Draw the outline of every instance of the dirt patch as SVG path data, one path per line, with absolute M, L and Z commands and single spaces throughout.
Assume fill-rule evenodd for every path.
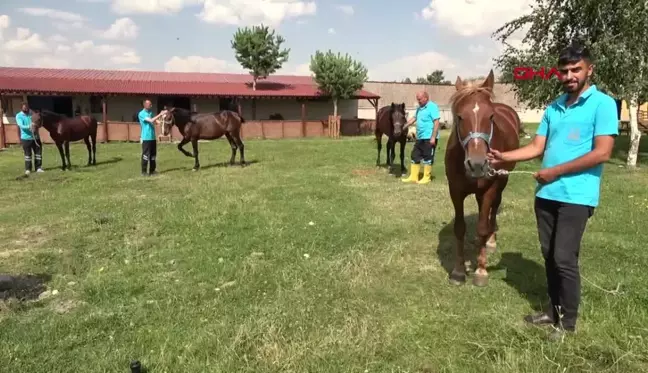
M 50 232 L 42 226 L 30 226 L 20 232 L 18 237 L 12 240 L 5 241 L 8 247 L 0 247 L 0 258 L 7 258 L 12 256 L 19 255 L 40 247 L 50 239 Z
M 57 302 L 56 302 L 51 305 L 51 308 L 57 313 L 61 314 L 68 313 L 80 306 L 84 304 L 84 302 L 77 301 L 73 300 L 61 300 Z

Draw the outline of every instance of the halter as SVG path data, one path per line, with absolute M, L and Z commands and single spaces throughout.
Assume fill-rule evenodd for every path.
M 492 119 L 490 119 L 490 132 L 489 134 L 481 132 L 476 132 L 470 131 L 468 135 L 463 139 L 460 137 L 459 126 L 456 120 L 455 126 L 457 137 L 463 148 L 465 149 L 469 141 L 473 139 L 483 139 L 486 143 L 490 150 L 490 144 L 493 135 L 494 123 Z

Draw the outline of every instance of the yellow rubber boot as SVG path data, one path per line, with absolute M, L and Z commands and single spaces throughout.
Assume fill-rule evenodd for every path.
M 427 165 L 424 165 L 424 173 L 423 177 L 419 182 L 418 180 L 418 184 L 426 184 L 431 182 L 431 175 L 432 167 L 433 166 L 425 164 Z
M 418 180 L 419 173 L 420 169 L 420 165 L 418 164 L 414 164 L 414 162 L 411 166 L 410 170 L 410 174 L 408 178 L 401 179 L 402 182 L 417 182 Z

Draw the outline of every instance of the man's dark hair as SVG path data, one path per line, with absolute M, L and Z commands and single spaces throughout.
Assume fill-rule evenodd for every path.
M 21 106 L 28 106 L 28 103 L 24 101 L 21 103 Z
M 589 64 L 591 63 L 591 56 L 588 48 L 584 44 L 577 42 L 572 42 L 569 46 L 565 47 L 559 54 L 558 63 L 560 65 L 574 64 L 582 60 Z

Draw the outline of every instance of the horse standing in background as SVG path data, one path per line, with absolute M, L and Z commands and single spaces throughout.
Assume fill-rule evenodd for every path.
M 177 147 L 179 151 L 188 157 L 193 157 L 195 161 L 193 171 L 197 171 L 200 168 L 198 146 L 198 140 L 212 140 L 220 138 L 224 135 L 227 139 L 232 149 L 230 164 L 234 165 L 237 148 L 240 152 L 241 167 L 246 165 L 244 154 L 244 145 L 241 139 L 241 129 L 242 125 L 245 121 L 237 112 L 229 110 L 224 110 L 219 112 L 205 113 L 197 113 L 181 108 L 173 107 L 167 109 L 167 113 L 161 118 L 162 126 L 162 132 L 164 136 L 168 136 L 173 126 L 177 126 L 183 138 Z M 183 149 L 183 146 L 191 141 L 193 150 L 193 154 Z
M 97 120 L 91 116 L 83 115 L 70 118 L 64 115 L 45 110 L 33 110 L 31 131 L 36 134 L 42 126 L 49 132 L 50 136 L 55 143 L 60 153 L 62 164 L 62 170 L 71 169 L 69 146 L 70 141 L 77 141 L 83 139 L 86 145 L 88 152 L 88 161 L 87 166 L 96 165 L 96 140 L 98 124 Z
M 384 106 L 377 112 L 375 130 L 375 136 L 377 143 L 377 153 L 376 166 L 380 166 L 380 155 L 382 147 L 382 135 L 384 134 L 388 136 L 387 149 L 387 163 L 391 174 L 395 156 L 395 146 L 396 142 L 400 142 L 400 152 L 401 174 L 407 171 L 404 165 L 404 156 L 407 139 L 407 132 L 405 127 L 407 120 L 405 109 L 405 103 L 397 104 L 393 103 L 389 106 Z
M 487 249 L 494 250 L 496 246 L 497 212 L 502 200 L 502 194 L 508 182 L 508 175 L 498 175 L 487 160 L 487 153 L 491 148 L 503 152 L 513 150 L 519 147 L 519 132 L 521 128 L 521 121 L 514 109 L 505 104 L 492 102 L 493 94 L 494 77 L 492 69 L 485 81 L 480 85 L 463 82 L 459 76 L 455 84 L 456 90 L 450 100 L 454 120 L 445 155 L 445 168 L 450 194 L 455 211 L 454 230 L 456 241 L 456 260 L 454 268 L 450 274 L 450 282 L 456 285 L 463 284 L 466 279 L 466 270 L 464 250 L 464 239 L 466 228 L 464 217 L 464 199 L 471 194 L 475 194 L 479 208 L 479 217 L 477 227 L 479 246 L 478 262 L 473 283 L 478 286 L 486 286 L 488 282 L 488 273 L 486 269 L 487 257 Z M 515 163 L 509 163 L 501 168 L 511 172 L 515 167 Z

